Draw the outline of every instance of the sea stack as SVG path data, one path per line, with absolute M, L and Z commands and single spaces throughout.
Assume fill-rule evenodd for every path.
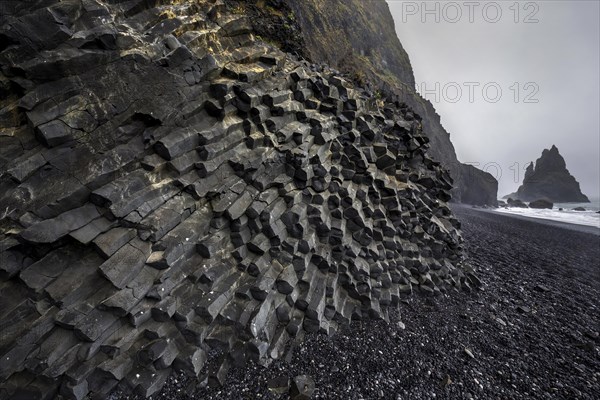
M 532 201 L 540 199 L 547 199 L 553 202 L 589 202 L 587 196 L 582 193 L 578 182 L 568 171 L 564 158 L 561 156 L 557 147 L 554 145 L 549 149 L 544 149 L 540 158 L 536 160 L 535 167 L 533 162 L 527 167 L 523 182 L 516 193 L 515 197 L 523 201 Z

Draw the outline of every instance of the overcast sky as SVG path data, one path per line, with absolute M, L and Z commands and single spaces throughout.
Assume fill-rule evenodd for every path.
M 566 161 L 568 169 L 580 183 L 584 193 L 593 198 L 600 198 L 600 106 L 599 61 L 600 33 L 599 28 L 600 2 L 595 0 L 575 1 L 521 1 L 515 6 L 515 1 L 481 2 L 434 2 L 388 0 L 400 40 L 410 57 L 419 91 L 434 104 L 462 162 L 470 162 L 496 176 L 499 181 L 499 197 L 515 190 L 521 182 L 526 164 L 539 158 L 543 149 L 556 145 Z

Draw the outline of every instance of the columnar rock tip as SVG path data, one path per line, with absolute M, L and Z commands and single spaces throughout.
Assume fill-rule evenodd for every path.
M 158 391 L 174 368 L 222 385 L 230 368 L 252 360 L 266 365 L 290 351 L 290 341 L 310 332 L 330 333 L 353 319 L 388 318 L 388 310 L 414 291 L 433 294 L 480 284 L 463 257 L 459 224 L 446 204 L 451 186 L 447 172 L 425 154 L 428 145 L 418 117 L 404 105 L 388 103 L 379 108 L 374 99 L 334 71 L 298 60 L 256 39 L 243 16 L 229 13 L 221 1 L 150 4 L 142 0 L 123 3 L 80 2 L 9 3 L 0 38 L 2 123 L 0 219 L 0 292 L 3 333 L 0 339 L 0 398 L 48 398 L 58 394 L 70 399 L 105 396 L 117 386 L 148 396 Z

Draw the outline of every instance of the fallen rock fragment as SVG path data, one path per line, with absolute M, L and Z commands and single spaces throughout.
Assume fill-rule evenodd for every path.
M 289 394 L 290 392 L 290 400 L 307 400 L 311 399 L 315 389 L 315 383 L 312 377 L 305 375 L 301 375 L 292 379 Z
M 448 375 L 446 375 L 440 383 L 442 387 L 445 387 L 453 383 L 453 382 L 450 376 Z
M 551 290 L 546 286 L 541 284 L 537 284 L 534 288 L 536 291 L 544 293 L 544 292 L 548 292 Z
M 473 353 L 469 348 L 466 348 L 465 347 L 464 352 L 469 358 L 474 359 L 475 359 L 475 357 Z
M 268 390 L 275 394 L 284 394 L 288 392 L 290 387 L 290 378 L 283 376 L 277 377 L 272 379 L 267 382 Z
M 531 309 L 529 307 L 525 306 L 517 306 L 517 311 L 521 313 L 527 313 L 531 312 Z

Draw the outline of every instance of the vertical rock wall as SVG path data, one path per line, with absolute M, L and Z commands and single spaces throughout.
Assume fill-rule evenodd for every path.
M 402 46 L 395 31 L 395 25 L 386 0 L 363 1 L 359 0 L 283 0 L 275 3 L 284 3 L 294 11 L 300 28 L 300 38 L 307 43 L 306 55 L 315 61 L 325 63 L 350 74 L 353 78 L 370 84 L 373 92 L 406 103 L 422 118 L 424 131 L 430 140 L 430 155 L 450 171 L 454 187 L 452 191 L 453 201 L 482 205 L 495 205 L 497 201 L 497 191 L 498 183 L 492 175 L 467 164 L 459 163 L 449 134 L 444 128 L 433 104 L 416 92 L 413 72 L 408 55 Z

